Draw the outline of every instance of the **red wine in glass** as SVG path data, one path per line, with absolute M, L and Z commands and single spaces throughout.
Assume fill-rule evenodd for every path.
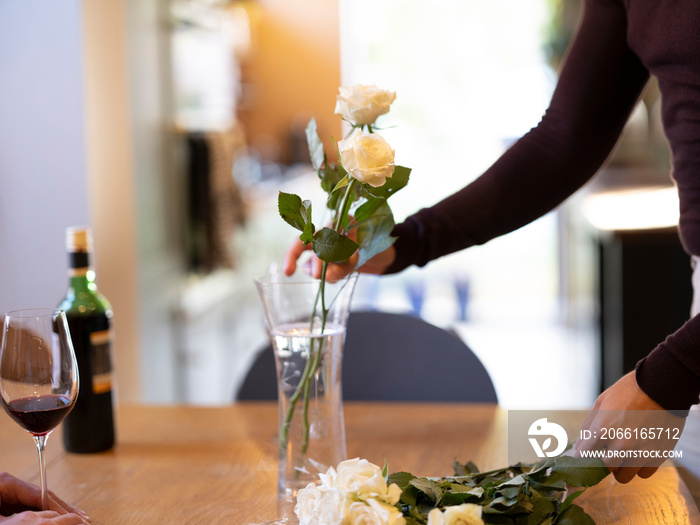
M 73 407 L 70 398 L 64 395 L 50 394 L 33 397 L 25 397 L 6 402 L 2 399 L 3 407 L 10 417 L 31 434 L 36 435 L 44 435 L 50 433 L 66 416 Z
M 33 309 L 9 312 L 5 317 L 0 352 L 0 403 L 11 418 L 32 435 L 38 450 L 41 485 L 42 509 L 48 510 L 48 502 L 44 448 L 49 435 L 74 407 L 79 388 L 78 369 L 66 318 L 63 311 L 54 309 Z

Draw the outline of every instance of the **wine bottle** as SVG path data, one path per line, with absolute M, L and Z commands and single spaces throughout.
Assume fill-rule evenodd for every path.
M 111 328 L 112 309 L 106 298 L 100 294 L 95 283 L 95 274 L 91 266 L 92 239 L 90 228 L 75 227 L 66 229 L 66 248 L 68 253 L 70 283 L 65 296 L 59 306 L 65 312 L 78 365 L 80 381 L 79 395 L 73 409 L 63 422 L 63 435 L 65 449 L 70 452 L 89 453 L 112 449 L 115 441 L 115 432 L 112 389 Z

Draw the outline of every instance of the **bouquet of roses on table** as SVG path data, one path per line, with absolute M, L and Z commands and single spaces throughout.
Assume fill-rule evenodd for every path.
M 319 290 L 312 319 L 320 318 L 320 333 L 324 332 L 330 306 L 326 303 L 325 288 L 328 263 L 344 263 L 352 258 L 355 267 L 360 267 L 375 255 L 385 251 L 395 240 L 390 234 L 395 224 L 392 212 L 387 200 L 407 184 L 411 169 L 394 164 L 395 152 L 384 138 L 375 131 L 375 122 L 380 115 L 387 114 L 396 94 L 373 86 L 358 85 L 340 88 L 335 112 L 352 126 L 347 137 L 336 144 L 337 162 L 330 162 L 324 151 L 324 145 L 318 135 L 315 119 L 309 122 L 306 133 L 311 163 L 327 196 L 325 206 L 330 213 L 329 226 L 317 229 L 312 219 L 312 203 L 295 194 L 280 192 L 278 198 L 279 213 L 286 222 L 301 232 L 299 238 L 304 245 L 310 245 L 314 253 L 322 262 Z M 296 390 L 290 399 L 290 405 L 279 435 L 280 451 L 285 449 L 297 403 L 303 398 L 303 419 L 305 423 L 305 436 L 301 452 L 306 453 L 309 428 L 308 419 L 309 385 L 320 364 L 321 349 L 311 347 L 307 364 Z M 318 338 L 312 345 L 322 345 L 322 339 Z
M 600 460 L 561 456 L 533 465 L 518 465 L 481 473 L 472 463 L 462 464 L 455 462 L 455 476 L 438 478 L 420 477 L 404 472 L 387 475 L 387 468 L 382 469 L 364 459 L 348 460 L 320 475 L 320 483 L 312 483 L 298 493 L 295 511 L 301 525 L 481 525 L 489 524 L 520 525 L 594 525 L 594 521 L 573 500 L 605 477 L 609 473 Z M 575 491 L 569 492 L 570 487 L 577 487 Z

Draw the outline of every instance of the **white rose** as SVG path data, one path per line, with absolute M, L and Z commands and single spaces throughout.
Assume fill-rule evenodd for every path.
M 347 502 L 337 490 L 322 490 L 323 495 L 317 507 L 317 521 L 318 525 L 341 525 L 343 520 L 344 512 Z
M 310 525 L 316 523 L 316 518 L 319 505 L 323 495 L 317 486 L 313 483 L 309 483 L 305 488 L 298 491 L 296 498 L 296 504 L 294 510 L 295 513 L 299 519 L 301 525 Z
M 375 86 L 356 85 L 347 87 L 340 87 L 335 110 L 335 113 L 341 116 L 355 125 L 372 125 L 379 116 L 387 113 L 391 104 L 397 96 L 394 92 L 379 89 Z
M 342 521 L 343 499 L 340 493 L 334 489 L 319 488 L 316 484 L 311 483 L 297 493 L 297 500 L 294 511 L 298 518 L 300 525 L 339 525 Z
M 335 487 L 340 491 L 345 494 L 357 493 L 364 485 L 376 486 L 378 482 L 381 489 L 381 483 L 377 478 L 382 479 L 384 492 L 386 494 L 386 483 L 383 478 L 381 468 L 364 459 L 355 458 L 341 462 L 337 467 L 335 479 Z
M 388 505 L 377 500 L 371 499 L 366 501 L 372 509 L 385 521 L 382 522 L 388 525 L 405 525 L 406 521 L 399 509 L 392 505 Z
M 383 500 L 392 505 L 394 505 L 399 501 L 402 494 L 401 488 L 397 484 L 393 483 L 388 487 L 387 495 Z
M 319 472 L 319 478 L 321 482 L 321 488 L 333 488 L 335 485 L 336 472 L 334 468 L 330 467 L 325 474 Z
M 434 508 L 428 513 L 427 520 L 427 525 L 443 525 L 443 514 L 440 509 Z
M 405 525 L 405 519 L 399 510 L 395 507 L 389 506 L 371 498 L 365 502 L 354 502 L 348 508 L 347 512 L 342 525 Z
M 343 166 L 351 177 L 375 187 L 380 187 L 386 182 L 386 178 L 391 177 L 394 171 L 394 160 L 395 152 L 383 137 L 375 133 L 368 134 L 358 129 L 348 138 L 337 143 Z
M 382 469 L 365 459 L 359 459 L 355 458 L 344 461 L 339 464 L 335 480 L 335 487 L 344 494 L 356 494 L 360 497 L 365 497 L 376 495 L 386 495 L 387 491 L 386 481 L 382 473 Z
M 432 509 L 428 515 L 428 520 L 427 525 L 484 525 L 482 518 L 482 507 L 474 504 L 461 504 L 461 505 L 446 507 L 443 512 L 438 509 Z

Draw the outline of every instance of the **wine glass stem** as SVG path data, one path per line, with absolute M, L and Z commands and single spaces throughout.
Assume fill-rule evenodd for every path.
M 41 506 L 42 510 L 49 510 L 46 475 L 45 456 L 44 452 L 46 441 L 48 437 L 48 433 L 43 435 L 33 436 L 33 437 L 37 447 L 40 467 L 40 477 L 41 499 Z

